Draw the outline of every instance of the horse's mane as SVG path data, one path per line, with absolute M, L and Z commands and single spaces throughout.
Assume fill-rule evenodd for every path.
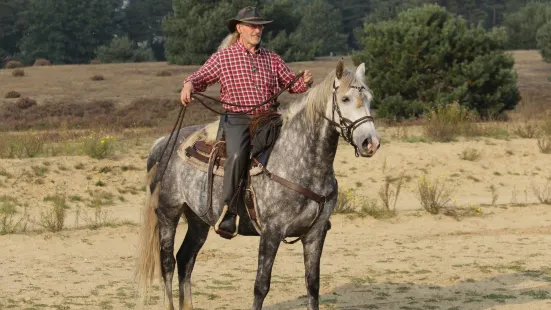
M 283 117 L 284 121 L 288 121 L 295 116 L 301 111 L 305 109 L 304 115 L 311 125 L 315 125 L 320 117 L 320 114 L 323 115 L 327 106 L 327 100 L 332 95 L 333 85 L 336 75 L 335 71 L 331 71 L 320 84 L 311 89 L 301 102 L 291 104 L 288 110 Z M 353 73 L 345 69 L 341 78 L 341 84 L 339 88 L 339 92 L 347 90 L 353 82 L 355 82 L 360 84 L 367 88 L 363 82 L 358 80 Z
M 226 36 L 221 43 L 218 48 L 217 51 L 220 51 L 230 46 L 236 42 L 239 38 L 239 33 L 236 31 Z

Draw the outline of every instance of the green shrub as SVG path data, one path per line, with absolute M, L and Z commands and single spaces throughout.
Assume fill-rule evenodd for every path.
M 488 117 L 509 109 L 513 109 L 520 99 L 516 83 L 516 76 L 513 69 L 514 59 L 502 50 L 506 39 L 506 33 L 499 28 L 488 32 L 481 27 L 470 26 L 463 18 L 452 15 L 443 8 L 436 5 L 428 5 L 421 8 L 416 8 L 401 12 L 396 20 L 379 22 L 375 24 L 366 24 L 360 36 L 363 49 L 352 57 L 355 63 L 365 62 L 367 67 L 366 80 L 376 95 L 373 105 L 379 116 L 401 119 L 421 115 L 426 109 L 456 101 L 470 110 L 476 110 L 482 117 Z
M 107 136 L 102 136 L 95 134 L 85 139 L 83 147 L 84 153 L 92 158 L 99 159 L 103 159 L 114 154 L 115 148 L 115 141 L 114 137 L 106 135 Z
M 116 37 L 109 44 L 101 46 L 96 49 L 96 53 L 97 57 L 101 63 L 112 63 L 135 62 L 139 62 L 148 61 L 153 59 L 153 53 L 151 48 L 140 47 L 134 48 L 132 41 L 126 37 Z
M 540 28 L 537 32 L 536 39 L 537 37 L 537 47 L 539 50 L 541 54 L 543 59 L 547 62 L 551 62 L 551 19 L 549 22 Z
M 132 61 L 135 62 L 143 62 L 152 61 L 154 58 L 153 52 L 151 48 L 145 47 L 139 47 L 134 50 L 133 53 Z

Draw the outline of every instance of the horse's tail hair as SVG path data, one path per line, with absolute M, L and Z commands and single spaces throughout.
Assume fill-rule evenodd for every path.
M 140 233 L 137 258 L 134 275 L 135 281 L 137 282 L 138 294 L 141 304 L 144 304 L 149 294 L 155 278 L 161 280 L 160 259 L 160 246 L 158 220 L 155 211 L 157 209 L 159 202 L 160 182 L 151 186 L 155 180 L 157 172 L 158 162 L 148 171 L 146 183 L 147 192 L 147 196 L 143 212 L 143 222 Z M 154 187 L 153 194 L 150 192 Z

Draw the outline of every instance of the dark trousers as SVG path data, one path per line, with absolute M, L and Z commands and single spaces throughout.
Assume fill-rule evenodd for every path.
M 245 115 L 226 115 L 221 117 L 221 124 L 225 138 L 226 144 L 227 159 L 225 162 L 221 206 L 228 205 L 230 210 L 234 213 L 237 213 L 236 205 L 239 198 L 238 196 L 232 201 L 238 187 L 241 177 L 248 167 L 249 163 L 250 149 L 250 139 L 249 128 L 250 118 Z

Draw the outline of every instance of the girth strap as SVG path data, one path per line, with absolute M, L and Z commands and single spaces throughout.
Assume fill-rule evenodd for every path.
M 252 159 L 270 179 L 279 183 L 284 186 L 297 192 L 314 201 L 318 203 L 318 208 L 316 216 L 312 222 L 313 223 L 309 226 L 313 225 L 321 213 L 324 207 L 326 202 L 334 198 L 337 194 L 337 188 L 330 193 L 326 196 L 320 195 L 314 192 L 309 189 L 271 173 L 271 172 L 264 167 L 256 158 L 252 158 Z M 289 244 L 293 244 L 299 241 L 302 237 L 299 237 L 294 240 L 290 241 L 283 240 L 284 243 Z M 336 178 L 334 182 L 337 182 Z

